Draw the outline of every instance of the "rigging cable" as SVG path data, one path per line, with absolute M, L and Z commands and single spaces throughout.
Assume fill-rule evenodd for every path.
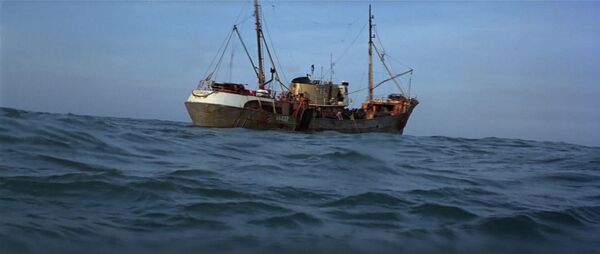
M 412 67 L 408 65 L 401 62 L 390 55 L 386 55 L 387 58 L 389 58 L 403 66 L 409 69 L 412 69 Z M 385 56 L 385 50 L 382 43 L 380 39 L 379 39 L 380 37 L 378 33 L 377 27 L 375 27 L 375 31 L 376 37 Z
M 225 51 L 225 49 L 233 33 L 233 31 L 230 31 L 229 35 L 226 38 L 221 45 L 211 61 L 211 62 L 203 76 L 206 78 L 204 79 L 208 79 L 214 74 L 215 70 L 213 68 L 213 64 L 214 64 L 217 57 L 220 54 L 221 50 Z M 221 59 L 222 58 L 222 54 L 224 54 L 224 51 L 221 55 Z M 216 65 L 215 68 L 216 70 Z M 211 71 L 212 69 L 212 73 Z
M 366 27 L 368 23 L 365 23 L 356 36 L 352 41 L 349 46 L 347 46 L 339 57 L 333 62 L 335 63 L 339 62 L 346 54 L 351 47 L 353 46 L 360 36 L 362 32 L 363 32 Z
M 412 78 L 412 74 L 413 70 L 411 69 L 402 73 L 394 75 L 387 79 L 380 82 L 372 88 L 374 88 L 374 89 L 378 87 L 388 81 L 393 80 L 396 78 L 404 75 L 410 73 Z M 348 93 L 348 94 L 352 94 L 357 92 L 366 90 L 369 88 L 367 87 L 365 88 L 359 89 Z M 403 91 L 402 93 L 404 94 Z
M 346 25 L 349 27 L 345 30 L 343 35 L 342 36 L 342 42 L 345 42 L 345 39 L 349 33 L 350 33 L 353 26 L 363 19 L 362 17 L 357 16 L 356 19 Z
M 267 51 L 268 56 L 272 66 L 272 70 L 274 71 L 274 77 L 273 77 L 280 85 L 282 89 L 284 88 L 289 91 L 289 88 L 283 84 L 279 78 L 279 75 L 276 68 L 275 69 L 275 64 L 274 62 L 268 46 L 265 39 L 263 34 L 263 41 L 265 45 L 265 47 Z M 262 35 L 262 32 L 261 33 Z
M 228 78 L 229 82 L 232 82 L 233 64 L 235 51 L 237 43 L 236 45 L 233 41 L 231 44 L 231 51 L 230 60 L 228 68 Z
M 411 75 L 409 77 L 408 92 L 408 98 L 411 98 L 411 90 L 412 76 L 413 76 L 411 71 Z
M 337 57 L 335 61 L 331 62 L 334 64 L 339 62 L 348 52 L 351 47 L 354 46 L 354 45 L 362 33 L 365 29 L 367 27 L 368 23 L 366 22 L 359 31 L 351 42 L 342 52 L 339 57 Z M 328 70 L 323 76 L 326 76 L 330 74 Z
M 272 41 L 270 34 L 271 34 L 269 28 L 268 23 L 262 14 L 265 12 L 261 12 L 263 23 L 265 26 L 268 38 L 270 44 L 273 49 L 273 53 L 275 57 L 275 60 L 277 60 L 278 69 L 279 69 L 283 77 L 283 79 L 287 81 L 287 78 L 284 71 L 280 61 L 276 50 L 273 42 Z M 275 63 L 274 63 L 271 58 L 271 61 L 274 67 L 275 67 Z M 263 36 L 263 42 L 264 40 L 264 34 Z M 266 41 L 265 44 L 266 45 L 267 45 Z M 267 51 L 269 50 L 267 47 Z M 282 82 L 280 81 L 279 81 L 280 83 Z
M 226 50 L 229 45 L 231 38 L 233 34 L 233 31 L 229 33 L 231 34 L 229 35 L 224 47 L 223 48 L 223 52 L 222 52 L 220 57 L 215 66 L 215 71 L 214 69 L 213 73 L 218 73 L 218 70 L 219 72 L 221 62 L 226 52 Z M 216 77 L 216 74 L 215 75 Z
M 405 94 L 402 88 L 399 83 L 395 78 L 396 76 L 393 75 L 391 71 L 387 65 L 384 61 L 383 57 L 380 52 L 378 48 L 374 44 L 373 47 L 374 48 L 382 63 L 390 78 L 384 81 L 386 81 L 393 80 L 396 85 L 402 94 Z M 412 71 L 412 69 L 409 70 Z M 378 84 L 379 85 L 382 83 Z
M 249 59 L 254 71 L 258 78 L 259 74 L 257 68 L 253 61 L 251 56 L 242 38 L 238 30 L 236 25 L 234 25 L 233 31 L 235 31 L 238 36 L 239 39 Z
M 393 61 L 409 69 L 411 69 L 413 68 L 408 65 L 401 62 L 390 55 L 386 56 Z
M 359 84 L 361 84 L 364 80 L 366 70 L 363 70 L 362 75 L 361 73 L 361 78 Z M 361 91 L 368 89 L 368 87 L 360 89 L 350 92 L 347 93 L 350 94 L 351 94 Z
M 385 50 L 383 46 L 383 44 L 380 39 L 381 35 L 380 37 L 377 29 L 377 26 L 374 26 L 375 37 L 379 43 L 380 46 L 383 52 L 383 55 L 385 55 Z
M 253 17 L 253 15 L 248 15 L 247 17 L 243 19 L 239 22 L 235 23 L 235 25 L 239 25 L 244 23 L 245 22 L 249 19 Z
M 235 25 L 239 24 L 238 21 L 242 15 L 243 14 L 245 13 L 247 5 L 250 2 L 245 2 L 247 3 L 243 4 L 234 22 L 234 26 Z M 246 17 L 242 22 L 239 23 L 241 23 L 247 19 Z
M 410 66 L 401 62 L 390 55 L 389 55 L 386 57 L 397 63 L 409 69 L 410 74 L 408 84 L 408 96 L 410 99 L 411 94 L 412 82 L 412 78 L 414 69 Z M 385 54 L 385 50 L 379 36 L 377 28 L 375 26 L 375 30 L 376 36 L 381 47 L 384 52 L 384 56 Z M 384 65 L 385 67 L 385 62 Z
M 350 94 L 351 94 L 366 90 L 369 88 L 367 87 L 360 89 L 350 92 L 347 93 Z

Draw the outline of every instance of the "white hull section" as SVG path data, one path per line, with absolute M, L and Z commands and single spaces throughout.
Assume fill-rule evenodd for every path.
M 209 90 L 199 90 L 197 89 L 192 91 L 191 95 L 188 98 L 187 102 L 192 103 L 202 103 L 219 105 L 232 107 L 239 108 L 244 108 L 244 106 L 247 102 L 259 100 L 266 103 L 273 103 L 275 99 L 248 95 L 243 95 L 231 93 L 221 92 Z

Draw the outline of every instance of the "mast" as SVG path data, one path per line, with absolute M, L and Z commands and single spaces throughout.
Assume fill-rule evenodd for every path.
M 371 5 L 369 5 L 369 46 L 368 50 L 369 58 L 369 70 L 368 74 L 369 90 L 369 102 L 373 101 L 373 91 L 374 87 L 373 76 L 373 54 L 372 50 L 373 44 L 372 37 L 373 39 L 372 32 L 372 19 L 373 17 L 371 13 Z
M 256 23 L 255 22 L 256 28 L 257 38 L 258 60 L 258 89 L 264 89 L 265 81 L 262 52 L 261 38 L 262 34 L 262 29 L 260 21 L 260 6 L 258 2 L 258 0 L 254 0 L 255 14 L 254 12 Z

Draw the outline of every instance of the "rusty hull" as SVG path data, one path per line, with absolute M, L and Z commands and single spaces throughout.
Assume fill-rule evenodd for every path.
M 244 128 L 262 130 L 275 129 L 279 129 L 291 131 L 335 131 L 349 133 L 380 132 L 393 132 L 402 134 L 409 118 L 416 104 L 411 106 L 409 110 L 404 113 L 396 115 L 379 116 L 372 119 L 341 119 L 315 117 L 311 108 L 303 111 L 297 119 L 291 115 L 278 114 L 263 109 L 247 108 L 239 108 L 221 105 L 204 103 L 186 102 L 186 107 L 194 125 L 200 127 L 223 128 Z
M 296 130 L 298 125 L 293 117 L 289 116 L 284 116 L 260 109 L 246 108 L 240 108 L 228 106 L 204 103 L 186 102 L 186 107 L 194 125 L 200 127 L 223 128 L 243 128 L 263 130 L 273 129 Z

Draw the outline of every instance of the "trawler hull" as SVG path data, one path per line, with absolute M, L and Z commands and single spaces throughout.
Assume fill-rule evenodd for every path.
M 241 108 L 229 106 L 213 104 L 192 102 L 186 102 L 185 104 L 191 119 L 194 126 L 214 128 L 243 128 L 264 130 L 273 129 L 295 130 L 297 126 L 296 122 L 290 117 L 283 117 L 268 111 L 245 108 Z
M 355 120 L 347 119 L 343 119 L 319 118 L 313 117 L 312 110 L 308 109 L 304 111 L 298 121 L 291 116 L 278 114 L 260 109 L 240 108 L 230 106 L 214 104 L 194 102 L 186 102 L 185 104 L 192 121 L 193 125 L 200 127 L 215 128 L 244 128 L 261 130 L 278 129 L 292 131 L 335 131 L 347 133 L 384 132 L 389 132 L 402 134 L 412 110 L 406 113 L 393 116 L 384 116 L 371 119 L 359 119 Z
M 347 119 L 343 120 L 334 119 L 318 118 L 312 119 L 309 129 L 315 131 L 335 131 L 347 133 L 385 132 L 390 132 L 402 134 L 409 116 L 408 114 L 402 114 L 404 115 L 379 117 L 372 119 L 365 119 L 351 120 Z

